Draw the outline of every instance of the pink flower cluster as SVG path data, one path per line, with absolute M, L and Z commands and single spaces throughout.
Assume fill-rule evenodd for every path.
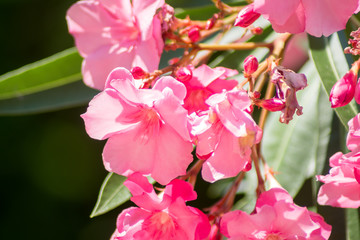
M 360 207 L 360 114 L 359 114 L 349 121 L 349 132 L 347 138 L 347 146 L 350 152 L 346 154 L 339 152 L 333 155 L 330 159 L 330 164 L 331 168 L 329 174 L 324 176 L 320 175 L 316 178 L 325 184 L 320 187 L 318 195 L 318 200 L 319 204 L 345 208 L 356 208 Z
M 91 87 L 101 90 L 104 88 L 104 82 L 110 71 L 117 67 L 124 67 L 129 69 L 135 66 L 139 66 L 148 71 L 154 71 L 158 66 L 164 43 L 162 37 L 161 22 L 157 14 L 157 9 L 164 6 L 164 0 L 82 0 L 73 5 L 68 11 L 67 15 L 67 19 L 69 31 L 75 38 L 77 48 L 84 59 L 82 67 L 82 73 L 85 84 Z
M 118 217 L 117 222 L 117 228 L 110 240 L 118 240 L 146 239 L 157 240 L 198 240 L 207 239 L 210 229 L 210 225 L 207 216 L 198 209 L 186 205 L 186 201 L 196 200 L 197 195 L 190 184 L 181 180 L 174 180 L 169 183 L 161 194 L 161 196 L 156 194 L 152 186 L 147 179 L 139 174 L 133 174 L 128 178 L 124 184 L 129 189 L 133 196 L 131 199 L 138 207 L 133 207 L 123 210 Z
M 320 215 L 307 210 L 306 208 L 297 206 L 293 201 L 291 197 L 284 189 L 278 188 L 273 188 L 261 194 L 257 201 L 254 213 L 250 215 L 244 212 L 239 210 L 227 213 L 221 218 L 221 232 L 231 240 L 253 240 L 257 239 L 270 240 L 292 239 L 323 240 L 330 238 L 331 226 L 326 223 Z

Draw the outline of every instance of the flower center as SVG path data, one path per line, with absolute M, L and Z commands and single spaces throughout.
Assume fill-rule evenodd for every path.
M 271 233 L 272 234 L 268 234 L 265 239 L 266 240 L 282 240 L 284 239 L 277 234 Z
M 145 221 L 144 224 L 143 229 L 147 231 L 150 235 L 152 240 L 170 239 L 174 236 L 175 232 L 175 224 L 171 216 L 165 212 L 158 212 L 153 214 L 150 218 Z

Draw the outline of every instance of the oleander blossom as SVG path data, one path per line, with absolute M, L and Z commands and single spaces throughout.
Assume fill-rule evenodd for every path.
M 192 77 L 187 81 L 183 82 L 186 87 L 187 91 L 186 96 L 184 100 L 184 108 L 186 108 L 190 114 L 194 112 L 199 112 L 208 110 L 209 106 L 206 104 L 206 100 L 212 95 L 216 93 L 220 93 L 224 90 L 232 90 L 239 83 L 235 80 L 228 80 L 225 78 L 231 77 L 238 74 L 238 71 L 222 67 L 211 68 L 205 64 L 195 68 L 191 65 L 186 67 L 192 71 Z
M 347 0 L 343 1 L 335 0 L 316 0 L 318 1 L 310 0 L 254 0 L 254 8 L 256 12 L 260 13 L 271 22 L 273 29 L 277 32 L 299 33 L 304 31 L 314 36 L 319 37 L 323 35 L 328 36 L 337 31 L 344 29 L 348 20 L 354 12 L 358 12 L 359 0 Z
M 221 218 L 220 229 L 223 234 L 231 240 L 283 240 L 288 239 L 325 240 L 330 237 L 331 230 L 331 226 L 327 224 L 319 214 L 309 211 L 304 207 L 297 206 L 293 201 L 290 195 L 283 188 L 273 188 L 261 194 L 257 201 L 254 213 L 250 215 L 245 212 L 239 210 L 227 213 Z
M 302 107 L 298 103 L 296 95 L 296 92 L 303 89 L 307 86 L 307 80 L 305 75 L 300 73 L 296 73 L 291 70 L 287 69 L 282 66 L 276 66 L 273 62 L 271 73 L 271 82 L 275 84 L 276 88 L 276 98 L 282 101 L 285 106 L 281 108 L 282 113 L 280 116 L 280 122 L 288 124 L 292 120 L 295 113 L 298 115 L 302 115 Z
M 197 146 L 196 153 L 200 158 L 206 160 L 203 165 L 202 170 L 202 175 L 203 179 L 209 182 L 213 182 L 221 179 L 235 176 L 241 171 L 246 171 L 251 169 L 251 147 L 260 142 L 262 135 L 262 130 L 257 126 L 255 122 L 247 111 L 251 105 L 251 101 L 248 96 L 246 91 L 242 90 L 234 90 L 212 95 L 206 102 L 210 107 L 209 113 L 204 113 L 196 118 L 193 124 L 193 133 L 196 137 Z
M 360 113 L 348 122 L 349 128 L 349 132 L 347 138 L 347 147 L 351 152 L 344 154 L 340 152 L 334 154 L 330 159 L 330 164 L 331 168 L 328 175 L 323 176 L 319 174 L 316 179 L 324 183 L 319 189 L 318 198 L 318 203 L 322 205 L 328 205 L 336 207 L 349 208 L 356 208 L 360 207 L 360 123 L 359 125 Z
M 105 167 L 108 171 L 127 176 L 135 172 L 139 172 L 143 174 L 150 174 L 159 183 L 166 184 L 178 176 L 186 173 L 186 169 L 192 160 L 192 146 L 190 134 L 190 125 L 187 118 L 187 112 L 182 106 L 183 100 L 186 94 L 186 90 L 183 84 L 169 76 L 160 78 L 151 89 L 137 89 L 134 85 L 134 79 L 130 72 L 123 68 L 116 68 L 109 75 L 103 92 L 99 93 L 90 103 L 86 113 L 82 115 L 85 123 L 87 133 L 94 139 L 108 139 L 103 151 L 103 160 Z
M 101 90 L 104 88 L 105 81 L 107 76 L 111 70 L 117 67 L 124 67 L 129 69 L 135 66 L 139 66 L 148 71 L 152 71 L 157 70 L 164 44 L 162 37 L 161 22 L 156 13 L 158 9 L 164 6 L 164 0 L 84 0 L 76 2 L 68 11 L 66 17 L 68 24 L 69 32 L 74 36 L 76 45 L 82 57 L 84 57 L 82 68 L 83 79 L 86 85 Z
M 192 186 L 187 182 L 176 179 L 170 182 L 165 188 L 164 192 L 158 195 L 154 191 L 153 187 L 146 178 L 137 173 L 128 177 L 124 184 L 133 195 L 131 199 L 138 207 L 131 207 L 122 211 L 118 217 L 116 230 L 111 239 L 112 240 L 130 240 L 134 239 L 169 240 L 199 240 L 206 239 L 210 231 L 210 225 L 207 216 L 196 208 L 186 205 L 187 201 L 195 200 L 197 195 Z

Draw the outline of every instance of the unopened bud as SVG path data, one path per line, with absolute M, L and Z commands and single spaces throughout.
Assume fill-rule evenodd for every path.
M 195 26 L 191 27 L 188 31 L 188 36 L 191 42 L 197 42 L 200 38 L 200 28 L 198 26 Z
M 258 68 L 258 61 L 256 57 L 252 55 L 249 55 L 249 56 L 245 58 L 244 63 L 244 74 L 246 75 L 250 75 L 254 73 Z
M 189 81 L 192 77 L 193 75 L 191 69 L 187 67 L 182 67 L 178 69 L 175 74 L 177 79 L 182 82 L 184 82 Z
M 355 94 L 356 81 L 357 77 L 357 72 L 356 74 L 351 70 L 345 74 L 342 78 L 335 83 L 330 93 L 330 97 L 329 99 L 331 103 L 331 107 L 334 108 L 341 107 L 347 105 L 353 98 Z
M 359 104 L 360 104 L 360 80 L 358 80 L 358 81 L 355 88 L 355 93 L 354 97 L 356 102 Z
M 261 14 L 258 13 L 254 11 L 254 4 L 249 4 L 249 5 L 243 8 L 239 13 L 235 21 L 234 26 L 237 26 L 245 28 L 249 26 L 259 18 Z
M 270 98 L 272 99 L 259 100 L 257 103 L 257 105 L 262 107 L 267 110 L 272 112 L 279 111 L 285 108 L 286 104 L 285 102 L 278 98 Z
M 169 65 L 173 65 L 177 63 L 178 61 L 179 63 L 180 58 L 175 57 L 175 58 L 170 59 L 168 62 Z
M 252 168 L 252 162 L 250 158 L 247 163 L 245 165 L 243 171 L 245 171 L 246 172 L 251 170 Z
M 256 91 L 253 92 L 253 97 L 257 99 L 260 98 L 261 94 L 260 92 Z
M 214 14 L 213 17 L 207 20 L 205 28 L 207 30 L 209 30 L 213 28 L 219 16 L 218 14 Z
M 260 27 L 254 27 L 256 28 L 252 28 L 251 31 L 254 35 L 261 35 L 263 33 L 263 29 Z
M 131 70 L 132 76 L 133 74 L 134 79 L 142 79 L 147 77 L 148 75 L 148 73 L 144 71 L 141 67 L 136 67 L 138 66 L 134 67 Z

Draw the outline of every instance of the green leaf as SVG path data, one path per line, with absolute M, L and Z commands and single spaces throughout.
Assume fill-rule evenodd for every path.
M 262 143 L 262 149 L 264 157 L 268 164 L 274 171 L 278 173 L 275 177 L 283 187 L 289 191 L 290 195 L 295 196 L 298 192 L 306 179 L 317 174 L 321 173 L 326 157 L 327 146 L 329 141 L 331 128 L 332 116 L 333 115 L 325 93 L 322 88 L 318 77 L 316 71 L 313 66 L 307 63 L 302 71 L 306 74 L 308 81 L 308 85 L 304 90 L 297 92 L 297 97 L 300 105 L 303 106 L 303 115 L 299 116 L 294 116 L 294 119 L 287 125 L 279 122 L 279 113 L 271 113 L 265 126 Z
M 20 97 L 53 88 L 65 85 L 82 79 L 81 72 L 80 73 L 82 59 L 75 48 L 71 48 L 39 61 L 22 67 L 16 70 L 12 71 L 0 76 L 0 99 L 7 99 L 16 97 Z
M 85 86 L 82 82 L 75 82 L 66 85 L 44 91 L 32 94 L 14 98 L 2 100 L 0 100 L 0 115 L 15 115 L 32 114 L 45 112 L 58 110 L 85 105 L 98 93 L 98 91 Z
M 346 57 L 344 56 L 339 36 L 336 32 L 335 34 L 327 38 L 324 37 L 318 38 L 308 35 L 310 50 L 311 57 L 319 75 L 322 83 L 325 89 L 328 96 L 329 96 L 332 88 L 335 83 L 347 72 L 349 68 Z M 345 106 L 339 108 L 335 108 L 335 111 L 343 125 L 348 129 L 347 122 L 356 115 L 358 110 L 353 100 L 351 103 Z
M 92 218 L 101 215 L 114 209 L 129 200 L 131 196 L 130 192 L 127 187 L 123 185 L 127 178 L 123 176 L 113 173 L 109 173 L 106 177 L 100 189 L 97 201 L 95 206 L 90 216 Z M 153 184 L 155 182 L 152 178 L 148 177 L 149 182 Z
M 127 178 L 123 176 L 118 175 L 114 173 L 109 173 L 105 179 L 101 187 L 96 204 L 90 216 L 92 218 L 103 214 L 119 206 L 130 199 L 131 195 L 129 191 L 123 184 Z
M 360 219 L 359 210 L 357 209 L 346 209 L 346 228 L 347 240 L 349 240 L 360 239 L 360 226 L 359 217 Z

